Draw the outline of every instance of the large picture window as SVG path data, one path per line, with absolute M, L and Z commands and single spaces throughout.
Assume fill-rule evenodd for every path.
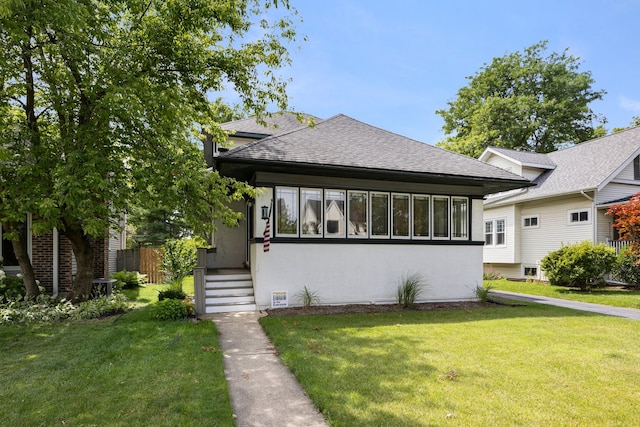
M 385 193 L 371 192 L 370 195 L 371 217 L 370 224 L 371 222 L 371 237 L 380 238 L 389 237 L 389 194 Z
M 274 221 L 274 237 L 361 239 L 469 240 L 471 215 L 469 197 L 356 190 L 277 186 L 275 190 Z M 485 223 L 485 245 L 505 244 L 505 223 L 494 220 Z
M 368 193 L 363 191 L 348 191 L 348 229 L 349 237 L 355 237 L 364 238 L 368 237 L 367 204 Z
M 322 237 L 322 226 L 323 222 L 322 211 L 322 191 L 317 189 L 300 189 L 301 211 L 301 235 L 311 237 Z
M 343 190 L 325 190 L 325 237 L 333 237 L 342 238 L 346 237 L 346 227 L 345 206 L 346 192 Z
M 449 236 L 449 197 L 443 196 L 433 196 L 433 237 L 436 239 L 447 239 Z
M 298 236 L 298 188 L 282 187 L 278 187 L 276 190 L 276 210 L 277 214 L 276 231 L 276 236 Z
M 392 194 L 392 233 L 393 237 L 404 238 L 409 238 L 410 234 L 410 194 Z

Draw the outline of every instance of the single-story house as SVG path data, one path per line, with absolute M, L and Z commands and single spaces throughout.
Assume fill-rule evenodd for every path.
M 199 313 L 257 309 L 285 305 L 301 305 L 300 292 L 304 287 L 318 294 L 322 305 L 392 303 L 396 301 L 397 287 L 402 277 L 412 273 L 421 275 L 426 285 L 419 301 L 450 301 L 475 299 L 475 287 L 482 285 L 482 252 L 484 241 L 482 218 L 483 198 L 488 194 L 508 191 L 531 185 L 528 179 L 468 157 L 453 153 L 367 124 L 341 114 L 325 120 L 313 118 L 314 125 L 301 124 L 292 114 L 276 114 L 266 120 L 273 126 L 263 127 L 252 118 L 224 124 L 235 146 L 225 151 L 208 141 L 204 151 L 210 165 L 223 175 L 245 181 L 261 190 L 256 199 L 238 202 L 234 209 L 247 213 L 237 228 L 218 227 L 209 251 L 201 250 L 195 272 L 196 304 Z
M 63 295 L 70 291 L 76 269 L 76 264 L 70 241 L 55 229 L 50 233 L 35 236 L 31 231 L 31 216 L 27 215 L 26 225 L 25 242 L 37 280 L 45 287 L 47 293 L 54 296 Z M 126 242 L 124 231 L 119 233 L 112 231 L 109 238 L 97 238 L 94 242 L 94 278 L 104 278 L 116 271 L 117 250 L 124 248 Z M 15 275 L 21 272 L 11 241 L 2 238 L 2 227 L 0 227 L 0 239 L 2 243 L 0 250 L 0 255 L 2 259 L 3 270 L 9 275 Z
M 616 231 L 612 226 L 613 218 L 605 214 L 610 206 L 628 201 L 631 196 L 640 191 L 640 127 L 636 127 L 546 154 L 531 153 L 492 147 L 486 149 L 479 159 L 484 162 L 514 173 L 527 179 L 534 185 L 515 190 L 491 194 L 484 202 L 483 228 L 485 245 L 483 259 L 485 271 L 497 273 L 510 278 L 545 278 L 540 268 L 540 261 L 550 252 L 566 245 L 587 240 L 598 243 L 605 242 L 613 246 L 620 245 Z

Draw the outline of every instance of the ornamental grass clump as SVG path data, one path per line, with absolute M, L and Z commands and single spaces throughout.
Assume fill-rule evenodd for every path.
M 313 291 L 307 288 L 306 284 L 302 289 L 294 295 L 300 300 L 303 307 L 308 308 L 314 305 L 320 305 L 320 297 L 318 291 Z
M 416 301 L 422 293 L 425 285 L 423 277 L 417 273 L 409 273 L 402 276 L 397 291 L 397 303 L 405 308 L 413 308 Z

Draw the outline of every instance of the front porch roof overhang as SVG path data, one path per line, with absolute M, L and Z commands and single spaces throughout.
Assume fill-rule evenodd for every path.
M 217 158 L 215 167 L 222 175 L 249 182 L 257 171 L 275 173 L 317 176 L 329 176 L 339 178 L 349 178 L 427 184 L 454 185 L 470 187 L 469 194 L 485 196 L 491 194 L 536 185 L 527 181 L 490 178 L 483 178 L 454 174 L 443 174 L 367 168 L 318 164 L 291 162 L 280 162 L 227 158 Z

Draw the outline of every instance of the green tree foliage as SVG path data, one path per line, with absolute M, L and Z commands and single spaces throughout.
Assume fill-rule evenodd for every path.
M 445 121 L 443 129 L 447 137 L 436 145 L 476 158 L 489 146 L 494 146 L 543 153 L 551 152 L 564 145 L 582 142 L 598 135 L 596 122 L 605 120 L 588 108 L 591 102 L 602 98 L 606 91 L 595 91 L 591 88 L 594 82 L 590 72 L 579 71 L 580 61 L 565 50 L 561 54 L 552 53 L 545 57 L 543 53 L 547 48 L 547 42 L 543 41 L 527 48 L 522 52 L 517 52 L 493 59 L 491 64 L 483 66 L 475 75 L 468 77 L 469 84 L 459 90 L 455 100 L 448 102 L 448 108 L 436 111 Z
M 566 246 L 551 252 L 541 260 L 542 269 L 552 285 L 577 287 L 584 291 L 604 284 L 603 276 L 612 272 L 616 265 L 616 255 L 615 250 L 601 243 L 596 245 L 589 241 L 586 241 L 572 245 Z
M 635 127 L 640 126 L 640 116 L 632 116 L 632 118 L 628 127 L 617 127 L 613 129 L 613 133 L 621 131 L 627 129 Z
M 134 198 L 143 208 L 161 205 L 188 223 L 196 231 L 210 231 L 216 218 L 232 226 L 242 215 L 227 208 L 227 203 L 253 193 L 249 186 L 207 171 L 199 148 L 203 129 L 223 143 L 225 136 L 217 124 L 221 113 L 210 96 L 230 88 L 241 98 L 244 110 L 260 116 L 271 106 L 283 110 L 287 109 L 286 83 L 276 72 L 289 63 L 288 44 L 297 40 L 293 19 L 296 13 L 285 0 L 195 0 L 6 0 L 0 7 L 0 196 L 0 220 L 18 255 L 28 293 L 38 292 L 28 258 L 21 237 L 27 213 L 33 214 L 33 231 L 40 234 L 55 227 L 70 240 L 78 265 L 71 296 L 75 302 L 87 298 L 91 287 L 93 256 L 91 242 L 117 226 L 119 217 Z

